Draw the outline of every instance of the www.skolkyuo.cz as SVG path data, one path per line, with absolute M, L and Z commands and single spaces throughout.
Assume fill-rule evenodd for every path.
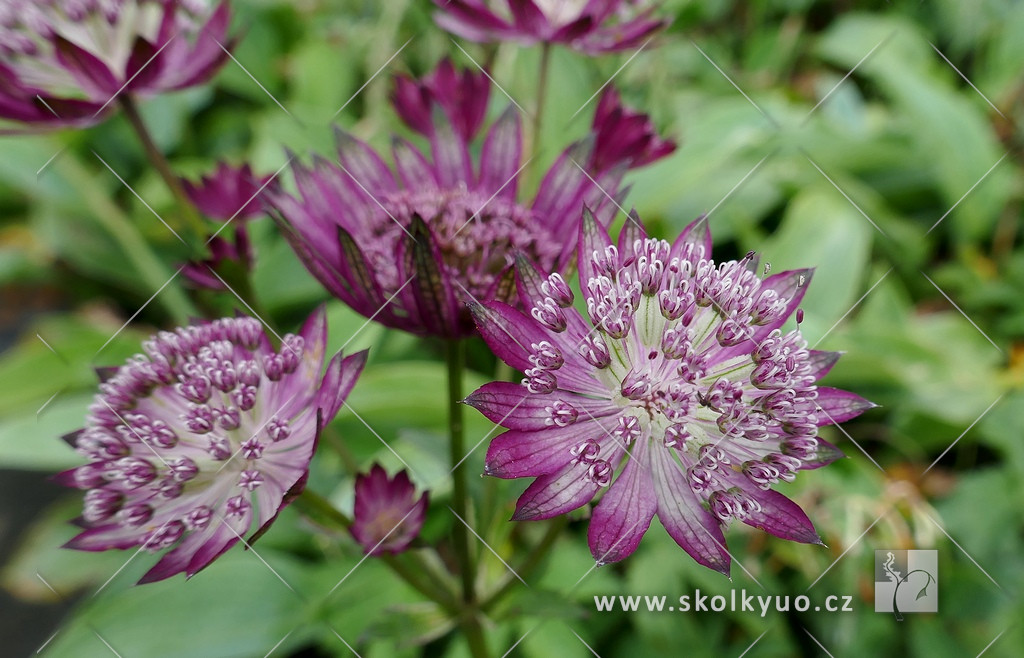
M 674 601 L 667 596 L 625 595 L 604 596 L 594 595 L 594 601 L 597 612 L 623 611 L 628 612 L 744 612 L 757 613 L 762 617 L 773 611 L 781 612 L 798 611 L 854 612 L 851 595 L 829 595 L 818 601 L 813 601 L 806 595 L 782 595 L 748 594 L 746 590 L 730 590 L 729 594 L 707 594 L 698 589 L 691 594 L 681 595 Z

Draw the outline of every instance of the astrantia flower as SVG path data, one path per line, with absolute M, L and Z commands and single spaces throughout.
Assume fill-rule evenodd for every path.
M 368 474 L 360 474 L 356 479 L 353 523 L 350 529 L 355 539 L 368 554 L 398 553 L 404 550 L 418 535 L 423 525 L 428 503 L 428 494 L 424 493 L 418 500 L 415 496 L 415 488 L 404 469 L 389 479 L 385 470 L 379 465 L 375 465 Z
M 207 0 L 0 0 L 0 117 L 39 125 L 88 125 L 96 122 L 120 93 L 145 95 L 192 86 L 208 80 L 226 60 L 230 43 L 226 37 L 230 14 L 226 2 L 213 8 Z
M 338 133 L 339 165 L 317 158 L 312 168 L 294 165 L 299 198 L 275 190 L 266 197 L 291 244 L 312 274 L 333 294 L 359 312 L 387 326 L 419 334 L 455 338 L 476 333 L 464 303 L 476 299 L 508 299 L 511 293 L 510 268 L 516 249 L 547 269 L 559 269 L 572 255 L 578 213 L 585 202 L 608 224 L 615 204 L 609 195 L 622 197 L 619 184 L 629 162 L 607 163 L 608 169 L 583 172 L 593 148 L 593 138 L 574 144 L 560 155 L 545 176 L 533 202 L 521 201 L 517 194 L 523 149 L 520 115 L 512 106 L 488 129 L 478 160 L 471 155 L 470 144 L 453 128 L 443 112 L 435 112 L 428 156 L 407 141 L 396 137 L 393 143 L 394 174 L 368 145 L 343 132 Z
M 258 197 L 271 177 L 255 175 L 248 163 L 237 168 L 220 161 L 212 174 L 202 176 L 198 182 L 182 180 L 182 185 L 191 202 L 207 217 L 223 221 L 245 221 L 262 215 L 263 211 Z
M 593 130 L 595 134 L 595 146 L 591 157 L 590 169 L 601 171 L 617 163 L 628 162 L 631 168 L 647 165 L 668 156 L 678 148 L 674 141 L 661 138 L 650 117 L 622 104 L 620 95 L 614 87 L 608 86 L 599 100 L 593 120 Z
M 435 16 L 437 24 L 451 33 L 476 42 L 513 41 L 525 44 L 541 42 L 565 44 L 577 50 L 590 54 L 617 51 L 638 47 L 651 35 L 667 23 L 652 18 L 653 8 L 649 2 L 633 0 L 433 0 L 439 9 Z
M 204 216 L 227 223 L 206 242 L 211 256 L 204 260 L 192 261 L 185 264 L 181 274 L 197 287 L 215 290 L 225 290 L 225 284 L 213 271 L 223 274 L 225 268 L 230 267 L 242 272 L 249 272 L 254 265 L 255 255 L 246 226 L 248 221 L 264 214 L 259 196 L 270 180 L 271 176 L 255 176 L 248 164 L 236 168 L 221 162 L 213 174 L 203 177 L 196 183 L 183 178 L 182 186 L 189 199 Z M 232 231 L 234 235 L 234 241 L 227 239 Z
M 182 266 L 181 273 L 194 287 L 220 291 L 226 290 L 225 282 L 221 280 L 224 276 L 224 269 L 230 267 L 240 272 L 250 272 L 254 264 L 255 254 L 247 230 L 243 224 L 233 227 L 235 241 L 230 241 L 220 235 L 215 235 L 208 240 L 207 244 L 210 254 L 209 258 L 197 261 L 189 261 Z
M 842 455 L 838 449 L 816 436 L 819 426 L 846 421 L 874 405 L 851 393 L 815 385 L 840 355 L 807 349 L 798 330 L 783 333 L 780 328 L 802 300 L 811 270 L 790 271 L 761 279 L 751 257 L 716 265 L 711 259 L 711 240 L 703 219 L 691 224 L 673 244 L 648 238 L 632 223 L 614 247 L 604 229 L 587 216 L 580 236 L 579 269 L 587 316 L 572 308 L 573 295 L 559 275 L 544 276 L 522 259 L 517 265 L 518 288 L 526 314 L 498 301 L 473 308 L 483 338 L 505 362 L 527 374 L 522 384 L 494 382 L 478 390 L 465 401 L 510 430 L 492 440 L 486 459 L 486 474 L 504 478 L 537 477 L 518 501 L 514 519 L 545 519 L 576 509 L 604 491 L 589 520 L 589 545 L 599 564 L 622 560 L 634 551 L 655 515 L 678 544 L 700 563 L 727 574 L 730 562 L 721 528 L 733 518 L 788 540 L 820 542 L 811 522 L 795 503 L 769 487 L 781 480 L 791 481 L 799 470 L 821 467 Z
M 304 487 L 321 426 L 332 419 L 353 386 L 365 362 L 365 352 L 343 358 L 340 353 L 330 361 L 323 376 L 326 336 L 325 314 L 321 308 L 306 323 L 299 335 L 285 335 L 280 349 L 273 349 L 258 320 L 247 317 L 230 318 L 160 333 L 142 345 L 145 351 L 119 368 L 101 373 L 107 377 L 89 410 L 85 428 L 67 437 L 77 451 L 91 461 L 57 476 L 60 481 L 87 491 L 80 524 L 86 528 L 66 546 L 91 551 L 140 547 L 156 552 L 169 549 L 140 582 L 157 581 L 181 572 L 192 577 L 252 530 L 251 542 Z
M 433 113 L 438 106 L 464 141 L 472 141 L 483 124 L 490 94 L 490 81 L 484 71 L 467 69 L 460 73 L 455 69 L 450 59 L 445 58 L 438 66 L 436 70 L 418 81 L 402 74 L 395 77 L 395 87 L 392 100 L 396 111 L 403 121 L 414 130 L 428 137 L 435 131 Z

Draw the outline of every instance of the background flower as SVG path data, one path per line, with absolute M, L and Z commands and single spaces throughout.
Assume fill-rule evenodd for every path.
M 466 142 L 472 141 L 483 124 L 490 96 L 491 82 L 482 70 L 466 69 L 457 71 L 449 58 L 444 58 L 434 71 L 418 80 L 403 74 L 396 75 L 392 99 L 395 110 L 405 123 L 414 130 L 428 137 L 433 135 L 435 122 L 434 111 L 439 107 L 460 137 Z
M 651 18 L 654 9 L 649 3 L 624 0 L 433 0 L 439 9 L 434 18 L 439 26 L 457 35 L 476 42 L 511 41 L 527 44 L 539 42 L 564 44 L 588 54 L 595 54 L 637 48 L 655 32 L 665 26 L 667 22 Z
M 547 269 L 559 269 L 569 260 L 575 227 L 570 219 L 585 202 L 607 223 L 621 193 L 619 183 L 629 163 L 606 158 L 601 170 L 583 171 L 594 149 L 594 138 L 573 144 L 560 155 L 544 177 L 532 202 L 519 198 L 523 143 L 520 115 L 511 106 L 491 126 L 475 159 L 469 142 L 452 127 L 472 122 L 450 122 L 445 112 L 434 113 L 429 156 L 404 139 L 393 139 L 394 174 L 370 146 L 341 131 L 337 132 L 339 164 L 316 158 L 312 168 L 294 164 L 298 198 L 276 190 L 266 196 L 293 248 L 316 278 L 333 294 L 359 312 L 387 326 L 427 335 L 458 337 L 475 333 L 464 302 L 474 299 L 509 299 L 511 262 L 515 251 L 522 251 Z
M 236 167 L 220 161 L 212 174 L 204 175 L 196 182 L 184 179 L 182 185 L 191 202 L 207 217 L 223 221 L 237 220 L 241 222 L 258 217 L 264 213 L 258 196 L 272 178 L 267 175 L 255 175 L 248 163 Z
M 598 102 L 592 124 L 595 137 L 595 144 L 588 169 L 602 171 L 618 163 L 627 162 L 630 168 L 637 168 L 657 161 L 675 152 L 677 145 L 673 140 L 662 138 L 650 117 L 623 104 L 619 92 L 610 84 L 602 94 Z
M 119 93 L 150 94 L 189 87 L 207 81 L 227 59 L 229 11 L 226 1 L 212 8 L 206 0 L 50 0 L 46 1 L 6 0 L 0 6 L 0 118 L 47 126 L 96 124 Z
M 183 178 L 182 186 L 188 198 L 204 216 L 225 222 L 208 241 L 209 259 L 186 262 L 181 273 L 192 285 L 212 290 L 226 290 L 224 283 L 219 276 L 224 278 L 226 266 L 236 269 L 235 276 L 251 272 L 255 261 L 255 254 L 246 224 L 251 220 L 264 214 L 259 196 L 271 179 L 271 176 L 256 176 L 248 163 L 236 168 L 220 161 L 212 174 L 202 176 L 197 183 Z M 233 241 L 227 238 L 231 233 L 235 234 Z M 218 271 L 217 276 L 210 269 Z
M 322 309 L 309 318 L 299 335 L 286 334 L 279 349 L 273 349 L 258 320 L 249 317 L 229 318 L 158 334 L 144 344 L 145 354 L 138 355 L 119 368 L 101 372 L 105 379 L 90 409 L 85 428 L 66 438 L 90 462 L 59 475 L 59 481 L 86 491 L 81 524 L 86 528 L 66 545 L 71 548 L 90 551 L 139 547 L 156 553 L 169 548 L 139 583 L 161 580 L 182 572 L 191 578 L 254 529 L 250 542 L 265 531 L 280 512 L 304 487 L 322 424 L 333 418 L 365 365 L 365 351 L 345 358 L 340 353 L 331 360 L 321 380 L 325 359 L 326 325 Z
M 487 453 L 486 474 L 504 478 L 537 477 L 519 500 L 514 519 L 543 519 L 570 512 L 608 488 L 592 513 L 588 542 L 598 565 L 623 559 L 635 550 L 656 514 L 675 541 L 700 563 L 728 575 L 730 561 L 721 527 L 734 519 L 793 541 L 821 543 L 810 521 L 795 503 L 769 488 L 781 480 L 792 481 L 797 471 L 825 466 L 843 453 L 815 435 L 819 426 L 849 420 L 873 405 L 854 394 L 814 384 L 838 361 L 839 353 L 808 351 L 797 329 L 784 334 L 779 331 L 803 298 L 811 270 L 783 272 L 761 280 L 753 256 L 716 265 L 711 259 L 711 240 L 704 217 L 691 224 L 673 244 L 647 237 L 635 216 L 613 246 L 606 231 L 586 212 L 580 234 L 578 263 L 589 323 L 571 306 L 573 297 L 559 275 L 546 278 L 524 259 L 517 264 L 517 284 L 527 315 L 499 301 L 472 306 L 483 338 L 501 359 L 527 375 L 521 384 L 494 382 L 478 390 L 465 401 L 510 431 L 493 439 Z

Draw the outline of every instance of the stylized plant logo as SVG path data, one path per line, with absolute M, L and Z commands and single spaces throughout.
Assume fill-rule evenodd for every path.
M 899 609 L 897 602 L 897 596 L 900 586 L 908 581 L 909 577 L 916 573 L 922 573 L 926 575 L 927 579 L 924 585 L 918 593 L 914 600 L 918 600 L 928 594 L 928 586 L 937 581 L 931 573 L 923 569 L 916 569 L 908 572 L 905 576 L 901 576 L 900 572 L 892 567 L 895 561 L 895 555 L 891 552 L 887 552 L 883 568 L 891 582 L 895 583 L 895 588 L 892 597 L 892 606 L 894 615 L 897 621 L 903 621 L 904 617 Z

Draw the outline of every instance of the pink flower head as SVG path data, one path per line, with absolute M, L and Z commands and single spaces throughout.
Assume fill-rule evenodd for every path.
M 207 0 L 4 0 L 0 5 L 0 117 L 37 126 L 90 125 L 98 122 L 120 93 L 147 95 L 189 87 L 207 81 L 227 59 L 229 11 L 226 1 L 212 8 Z
M 190 200 L 205 216 L 222 221 L 247 220 L 263 215 L 263 211 L 258 198 L 271 177 L 255 175 L 248 164 L 236 168 L 220 161 L 212 174 L 202 176 L 198 182 L 182 180 L 183 187 Z
M 546 43 L 559 43 L 591 55 L 640 47 L 653 33 L 665 26 L 668 22 L 651 18 L 654 9 L 648 2 L 635 0 L 433 0 L 440 10 L 434 15 L 438 25 L 452 33 L 475 42 L 513 41 L 521 44 Z
M 592 169 L 599 171 L 620 162 L 628 162 L 631 168 L 637 168 L 657 161 L 673 153 L 678 148 L 674 141 L 660 137 L 650 117 L 622 104 L 620 95 L 614 87 L 609 86 L 600 97 L 593 121 L 593 130 L 595 134 L 595 145 L 590 165 Z
M 396 474 L 393 479 L 389 479 L 385 470 L 379 465 L 375 464 L 369 473 L 356 476 L 354 518 L 351 530 L 353 536 L 367 554 L 374 555 L 403 552 L 418 535 L 423 525 L 428 504 L 428 493 L 416 499 L 414 486 L 404 470 Z
M 439 107 L 460 137 L 467 142 L 472 141 L 483 124 L 490 94 L 490 81 L 484 72 L 466 69 L 460 73 L 456 71 L 450 59 L 445 58 L 434 71 L 418 81 L 404 75 L 396 75 L 393 101 L 396 112 L 409 127 L 428 138 L 433 135 L 435 106 Z
M 207 244 L 210 251 L 210 257 L 200 261 L 189 261 L 182 266 L 181 274 L 195 287 L 203 289 L 222 291 L 227 289 L 219 274 L 214 274 L 214 270 L 219 273 L 229 266 L 243 272 L 251 271 L 255 261 L 255 254 L 245 224 L 234 226 L 234 242 L 218 235 L 211 237 Z
M 799 269 L 760 279 L 752 258 L 716 264 L 711 259 L 711 239 L 703 218 L 690 225 L 674 243 L 648 238 L 637 221 L 622 232 L 617 247 L 588 213 L 581 228 L 578 262 L 586 315 L 572 308 L 573 296 L 559 275 L 545 276 L 522 258 L 517 265 L 517 284 L 525 313 L 497 300 L 472 308 L 483 337 L 501 359 L 527 375 L 521 384 L 494 382 L 479 389 L 465 401 L 509 430 L 491 441 L 486 459 L 486 474 L 503 478 L 536 477 L 518 501 L 514 519 L 545 519 L 577 509 L 603 491 L 589 524 L 589 546 L 599 565 L 624 559 L 635 550 L 655 515 L 678 544 L 699 563 L 727 574 L 730 562 L 722 529 L 732 518 L 785 539 L 812 543 L 821 541 L 803 510 L 770 486 L 793 479 L 797 471 L 821 467 L 842 455 L 838 449 L 816 436 L 819 426 L 846 421 L 874 405 L 851 393 L 815 385 L 837 360 L 840 354 L 808 350 L 797 329 L 783 333 L 781 328 L 802 299 L 812 271 Z
M 615 201 L 623 195 L 619 185 L 628 163 L 616 163 L 607 170 L 584 172 L 593 148 L 593 137 L 570 146 L 559 156 L 545 176 L 532 202 L 521 199 L 518 193 L 523 147 L 520 115 L 511 106 L 490 127 L 478 150 L 457 131 L 443 113 L 433 113 L 429 155 L 400 137 L 393 140 L 394 173 L 371 147 L 344 132 L 338 131 L 338 164 L 317 158 L 312 167 L 294 164 L 298 197 L 276 190 L 266 193 L 273 215 L 309 271 L 335 296 L 359 312 L 387 326 L 419 334 L 455 338 L 476 333 L 465 303 L 474 299 L 510 299 L 512 254 L 519 250 L 547 269 L 560 269 L 572 255 L 577 215 L 584 203 L 591 205 L 606 224 L 610 221 Z
M 144 352 L 117 369 L 101 371 L 106 378 L 89 410 L 85 428 L 66 438 L 89 463 L 57 475 L 58 481 L 86 491 L 84 512 L 79 522 L 85 529 L 65 546 L 88 551 L 141 547 L 153 552 L 165 551 L 159 561 L 141 579 L 140 583 L 156 581 L 183 572 L 190 578 L 254 529 L 249 543 L 265 531 L 278 514 L 303 489 L 322 425 L 331 420 L 352 388 L 365 362 L 366 352 L 332 358 L 323 376 L 326 340 L 325 314 L 322 308 L 307 320 L 299 335 L 286 334 L 279 349 L 273 349 L 258 320 L 247 317 L 227 318 L 158 334 L 143 344 Z

